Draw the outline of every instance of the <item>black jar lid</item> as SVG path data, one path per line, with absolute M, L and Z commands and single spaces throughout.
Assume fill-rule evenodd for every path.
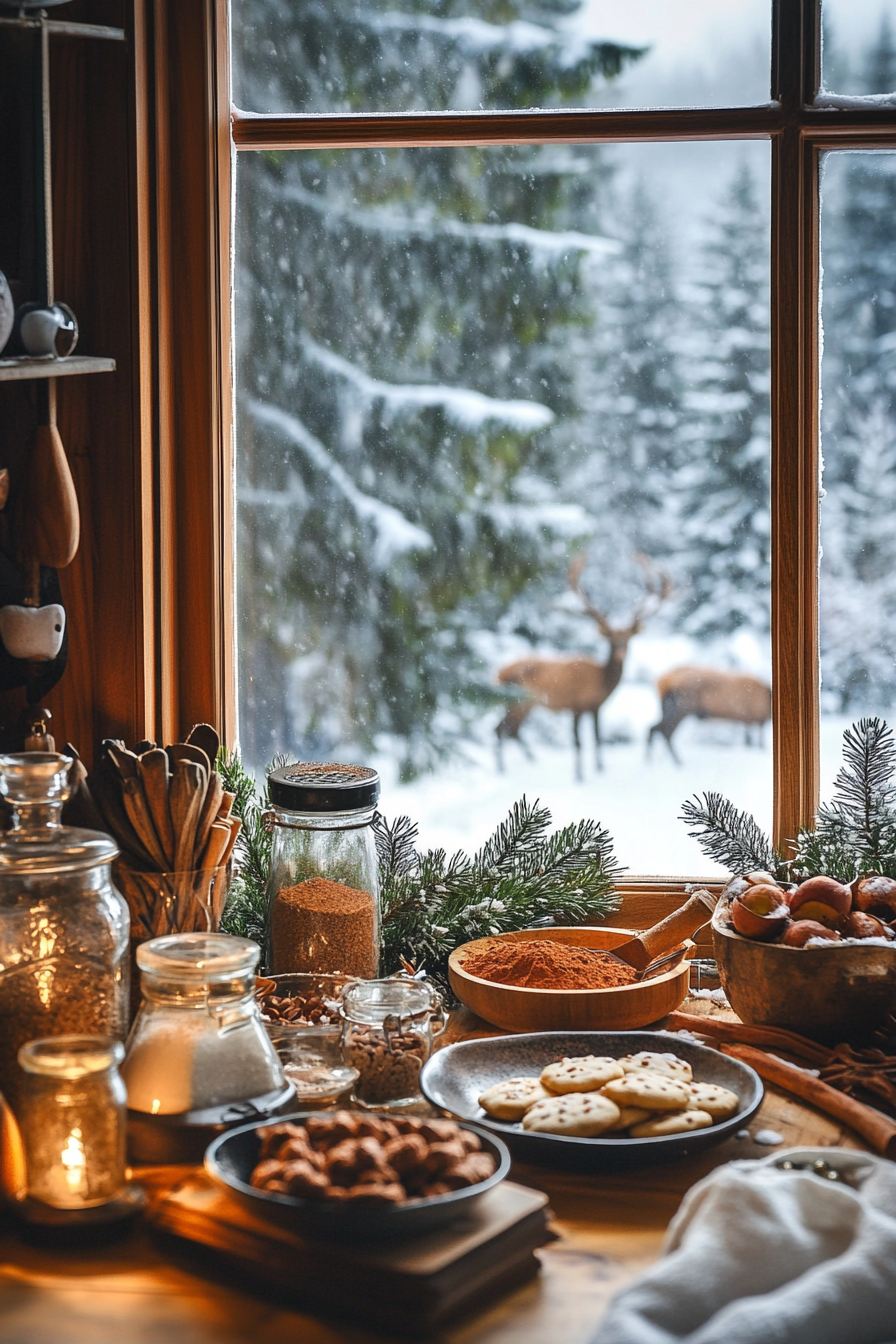
M 275 806 L 299 812 L 330 813 L 366 809 L 375 806 L 380 794 L 380 776 L 370 767 L 334 763 L 303 762 L 280 767 L 267 775 L 270 799 Z

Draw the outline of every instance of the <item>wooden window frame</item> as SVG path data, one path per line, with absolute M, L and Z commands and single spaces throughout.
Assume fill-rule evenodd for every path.
M 819 162 L 826 149 L 896 148 L 896 111 L 869 104 L 836 109 L 819 96 L 821 61 L 820 0 L 772 0 L 771 102 L 753 107 L 616 111 L 562 111 L 322 115 L 255 115 L 230 107 L 228 99 L 227 0 L 135 0 L 152 35 L 155 94 L 146 100 L 155 110 L 155 186 L 147 189 L 156 221 L 150 240 L 156 275 L 155 381 L 157 410 L 154 501 L 157 568 L 155 607 L 156 720 L 164 734 L 195 718 L 210 718 L 231 741 L 235 732 L 231 274 L 231 174 L 237 154 L 263 149 L 766 139 L 771 142 L 771 497 L 772 534 L 771 619 L 776 844 L 784 844 L 815 815 L 819 784 L 818 551 L 819 391 L 818 346 L 819 261 Z M 168 202 L 159 214 L 160 192 Z

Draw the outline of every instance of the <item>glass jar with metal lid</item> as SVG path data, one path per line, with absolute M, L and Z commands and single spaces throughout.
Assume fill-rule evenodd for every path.
M 189 933 L 163 936 L 141 944 L 136 953 L 144 999 L 131 1032 L 121 1073 L 128 1091 L 128 1126 L 131 1157 L 143 1161 L 184 1161 L 200 1155 L 216 1133 L 229 1126 L 273 1114 L 295 1104 L 295 1089 L 285 1080 L 279 1057 L 265 1030 L 255 999 L 255 970 L 261 950 L 249 939 L 221 934 Z
M 430 984 L 402 975 L 383 980 L 352 983 L 345 988 L 341 1011 L 343 1022 L 343 1053 L 346 1063 L 359 1072 L 353 1088 L 353 1100 L 362 1106 L 376 1109 L 405 1107 L 421 1100 L 419 1081 L 422 1068 L 433 1052 L 433 1024 L 439 1033 L 445 1026 L 445 1016 L 441 998 Z
M 0 756 L 0 791 L 12 808 L 12 826 L 0 843 L 0 1091 L 16 1112 L 23 1076 L 17 1061 L 19 1048 L 31 1040 L 67 1034 L 124 1037 L 127 1028 L 129 916 L 126 904 L 111 882 L 110 864 L 119 852 L 112 838 L 100 832 L 66 827 L 61 822 L 62 805 L 69 793 L 68 772 L 72 759 L 56 753 L 33 752 Z
M 372 826 L 380 785 L 378 773 L 368 767 L 324 763 L 302 763 L 278 768 L 267 775 L 271 808 L 264 818 L 273 838 L 268 893 L 268 970 L 274 975 L 286 972 L 338 973 L 365 978 L 377 976 L 379 963 L 380 911 L 378 869 Z

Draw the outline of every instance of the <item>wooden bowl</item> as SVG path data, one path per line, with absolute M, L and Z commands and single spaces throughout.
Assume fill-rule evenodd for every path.
M 500 984 L 471 975 L 462 968 L 467 956 L 494 939 L 477 939 L 456 949 L 449 958 L 449 982 L 458 999 L 483 1019 L 505 1030 L 527 1032 L 562 1030 L 628 1030 L 651 1024 L 679 1006 L 689 992 L 689 960 L 696 946 L 686 941 L 680 962 L 642 983 L 603 989 L 559 990 L 522 987 Z M 610 950 L 634 936 L 632 931 L 605 927 L 552 927 L 495 935 L 503 941 L 528 941 L 546 939 L 575 946 Z
M 712 920 L 713 942 L 722 985 L 734 1011 L 747 1024 L 779 1026 L 822 1041 L 837 1042 L 873 1027 L 896 1009 L 896 944 L 885 946 L 830 942 L 824 946 L 796 948 L 753 941 L 735 933 L 727 917 L 728 902 L 720 899 Z

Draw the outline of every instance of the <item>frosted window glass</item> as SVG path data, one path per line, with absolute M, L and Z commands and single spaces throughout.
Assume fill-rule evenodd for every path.
M 650 0 L 541 0 L 325 0 L 232 0 L 233 93 L 238 107 L 257 112 L 386 112 L 561 107 L 712 106 L 768 102 L 770 66 L 770 0 Z
M 896 711 L 896 547 L 889 524 L 896 502 L 896 153 L 844 153 L 825 156 L 822 183 L 823 324 L 824 328 L 822 440 L 824 496 L 821 507 L 822 560 L 820 581 L 822 796 L 828 796 L 839 764 L 842 729 L 862 714 L 876 714 L 893 722 Z
M 896 0 L 823 0 L 823 83 L 826 91 L 843 95 L 892 95 L 896 99 Z
M 768 146 L 744 144 L 247 153 L 238 156 L 236 278 L 239 680 L 240 740 L 248 762 L 260 771 L 276 753 L 374 763 L 384 772 L 383 811 L 416 818 L 424 845 L 477 846 L 523 793 L 548 805 L 558 824 L 595 816 L 614 833 L 620 858 L 633 872 L 704 873 L 712 870 L 676 816 L 693 791 L 717 788 L 770 825 L 772 761 L 767 713 L 769 673 Z M 582 716 L 577 770 L 572 711 L 600 701 L 603 770 L 597 768 L 593 721 Z M 662 689 L 673 754 L 658 732 L 647 755 L 648 729 L 662 722 Z M 586 556 L 579 593 L 568 584 L 569 565 Z M 703 669 L 698 689 L 679 668 Z M 665 575 L 675 590 L 660 603 Z

